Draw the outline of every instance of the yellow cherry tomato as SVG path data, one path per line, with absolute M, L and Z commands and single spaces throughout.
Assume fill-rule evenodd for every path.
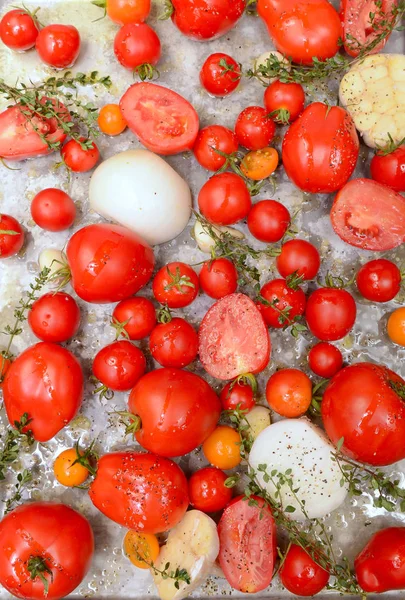
M 240 445 L 241 439 L 239 433 L 231 427 L 227 426 L 218 426 L 206 440 L 203 445 L 203 451 L 205 456 L 212 466 L 225 470 L 232 469 L 241 463 L 240 451 Z
M 110 136 L 114 136 L 118 135 L 124 131 L 127 126 L 126 122 L 123 116 L 120 108 L 118 104 L 107 104 L 100 110 L 98 118 L 98 124 L 102 132 Z
M 401 346 L 405 346 L 405 307 L 402 307 L 395 310 L 389 317 L 387 327 L 387 331 L 388 335 L 393 342 Z
M 67 487 L 72 487 L 80 485 L 84 483 L 88 477 L 89 471 L 86 467 L 78 463 L 74 464 L 77 459 L 77 453 L 75 448 L 68 449 L 59 454 L 54 463 L 54 475 L 58 482 Z
M 277 151 L 273 148 L 268 147 L 263 149 L 249 152 L 243 159 L 240 166 L 241 170 L 246 177 L 253 180 L 258 181 L 265 179 L 271 175 L 276 169 L 278 165 L 279 159 Z
M 124 540 L 124 552 L 128 559 L 137 567 L 143 569 L 148 569 L 151 564 L 155 562 L 159 555 L 160 550 L 159 543 L 156 536 L 152 534 L 145 534 L 130 530 L 126 534 Z

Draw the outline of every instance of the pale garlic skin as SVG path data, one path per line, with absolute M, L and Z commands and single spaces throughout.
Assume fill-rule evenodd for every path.
M 376 54 L 356 63 L 343 78 L 340 84 L 339 96 L 341 105 L 350 113 L 365 143 L 372 148 L 384 147 L 389 141 L 389 133 L 395 143 L 400 142 L 405 136 L 405 56 L 400 54 Z

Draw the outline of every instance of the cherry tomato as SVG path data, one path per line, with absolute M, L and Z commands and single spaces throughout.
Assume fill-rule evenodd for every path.
M 206 0 L 202 1 L 178 0 L 172 0 L 173 11 L 171 14 L 172 21 L 182 33 L 186 36 L 196 40 L 210 40 L 215 39 L 226 33 L 233 27 L 243 14 L 246 6 L 246 0 Z
M 265 179 L 271 175 L 277 168 L 279 161 L 278 152 L 273 148 L 264 148 L 260 150 L 254 150 L 245 155 L 240 166 L 241 170 L 246 177 L 253 180 L 258 181 Z
M 293 239 L 283 244 L 280 255 L 276 258 L 276 266 L 281 276 L 285 278 L 294 273 L 306 280 L 310 280 L 315 278 L 319 270 L 321 261 L 317 248 L 307 241 L 299 239 Z
M 304 292 L 298 286 L 290 287 L 285 279 L 274 279 L 264 285 L 261 289 L 260 294 L 263 299 L 272 305 L 270 306 L 259 301 L 258 306 L 265 321 L 268 326 L 278 328 L 283 328 L 293 324 L 297 318 L 304 314 L 306 303 L 306 298 Z
M 71 197 L 63 191 L 55 188 L 47 188 L 38 193 L 31 202 L 31 214 L 33 219 L 38 226 L 45 230 L 56 232 L 57 231 L 62 231 L 69 228 L 74 222 L 76 215 L 76 207 Z
M 389 154 L 385 155 L 377 152 L 377 154 L 372 158 L 370 166 L 372 179 L 391 188 L 397 192 L 401 192 L 405 191 L 405 145 L 398 148 Z
M 0 258 L 7 258 L 16 254 L 20 251 L 24 243 L 25 235 L 21 226 L 17 220 L 10 215 L 0 214 Z
M 139 428 L 136 432 L 136 440 L 148 451 L 167 457 L 182 456 L 193 450 L 204 442 L 215 428 L 220 416 L 221 406 L 218 397 L 205 380 L 193 373 L 174 368 L 164 368 L 153 371 L 142 377 L 131 392 L 128 403 L 129 411 L 138 417 L 140 421 Z
M 338 348 L 327 342 L 320 342 L 311 348 L 308 354 L 308 361 L 310 369 L 317 375 L 323 378 L 328 379 L 334 376 L 343 366 L 343 359 L 342 354 Z
M 168 323 L 162 323 L 157 325 L 153 330 L 150 336 L 149 345 L 150 350 L 153 357 L 159 364 L 165 367 L 176 367 L 181 368 L 187 366 L 196 359 L 198 351 L 198 337 L 193 327 L 185 320 L 181 318 L 174 318 Z
M 130 530 L 126 534 L 124 538 L 124 553 L 133 565 L 141 569 L 146 569 L 150 568 L 150 564 L 155 562 L 158 557 L 160 552 L 160 548 L 158 540 L 156 536 L 152 534 L 145 534 Z
M 159 37 L 153 29 L 145 23 L 128 23 L 121 28 L 116 34 L 114 42 L 114 52 L 117 59 L 121 65 L 139 75 L 141 79 L 152 78 L 154 71 L 153 67 L 158 63 L 161 55 L 161 46 Z
M 126 129 L 127 125 L 120 108 L 119 104 L 108 104 L 103 107 L 100 110 L 98 118 L 98 124 L 101 131 L 107 135 L 111 136 L 115 136 L 120 134 Z
M 398 267 L 391 261 L 384 259 L 376 259 L 365 264 L 361 267 L 357 274 L 356 280 L 358 289 L 362 296 L 368 300 L 375 302 L 387 302 L 393 299 L 399 293 L 401 286 L 401 273 Z
M 89 470 L 77 461 L 78 455 L 76 448 L 71 448 L 60 453 L 55 460 L 53 469 L 56 480 L 61 484 L 67 487 L 73 487 L 82 485 L 87 479 L 89 475 Z M 84 455 L 81 451 L 80 455 Z
M 25 51 L 34 47 L 39 31 L 36 19 L 35 14 L 23 9 L 16 9 L 7 12 L 0 21 L 0 39 L 10 49 L 18 51 Z
M 308 327 L 314 336 L 323 341 L 335 341 L 341 339 L 347 335 L 354 325 L 356 318 L 356 304 L 351 294 L 344 289 L 328 288 L 321 288 L 316 290 L 309 296 L 305 314 Z
M 312 596 L 320 592 L 328 583 L 330 576 L 329 572 L 324 569 L 314 561 L 304 549 L 297 545 L 293 544 L 289 549 L 280 568 L 279 574 L 281 582 L 286 589 L 293 594 L 299 596 Z
M 238 408 L 243 411 L 249 411 L 256 405 L 255 396 L 252 387 L 249 385 L 238 381 L 236 382 L 228 382 L 222 390 L 220 394 L 220 399 L 222 404 L 223 410 L 234 410 Z
M 202 85 L 211 95 L 216 96 L 223 97 L 235 91 L 239 85 L 242 75 L 240 65 L 229 55 L 222 53 L 214 53 L 207 58 L 202 67 L 200 73 L 200 80 Z
M 238 284 L 238 273 L 232 261 L 225 258 L 220 258 L 209 261 L 206 261 L 203 265 L 199 275 L 199 280 L 201 288 L 207 295 L 215 299 L 221 298 L 236 291 Z
M 80 35 L 77 29 L 73 25 L 51 24 L 40 30 L 36 40 L 36 49 L 40 58 L 45 64 L 58 69 L 63 69 L 70 68 L 75 62 L 79 55 L 81 43 Z
M 64 342 L 75 336 L 78 331 L 80 323 L 80 310 L 74 298 L 68 294 L 63 292 L 51 292 L 43 295 L 34 302 L 28 314 L 28 322 L 31 329 L 36 337 L 45 342 Z
M 97 473 L 90 487 L 89 496 L 94 505 L 107 517 L 125 527 L 143 534 L 154 534 L 170 530 L 181 521 L 189 504 L 187 480 L 183 472 L 177 464 L 166 458 L 147 453 L 138 453 L 130 451 L 112 453 L 102 456 L 98 463 Z
M 246 502 L 242 495 L 233 500 L 225 510 L 218 524 L 218 533 L 220 542 L 219 563 L 229 584 L 235 589 L 245 593 L 255 593 L 265 590 L 271 582 L 277 555 L 276 544 L 277 531 L 271 510 L 261 497 L 252 496 L 253 503 Z
M 108 16 L 112 21 L 120 25 L 124 25 L 128 23 L 136 23 L 145 21 L 149 15 L 151 7 L 151 0 L 106 0 L 101 3 L 98 0 L 97 5 L 105 9 Z
M 276 80 L 267 87 L 264 96 L 264 104 L 267 112 L 276 123 L 287 124 L 295 121 L 304 110 L 305 98 L 305 93 L 302 86 L 297 83 L 286 83 Z
M 91 527 L 86 518 L 68 506 L 53 502 L 31 502 L 19 506 L 3 518 L 0 524 L 0 582 L 11 595 L 32 600 L 56 600 L 66 597 L 78 587 L 89 570 L 94 552 L 94 539 Z M 47 590 L 44 584 L 46 580 Z
M 198 203 L 200 211 L 206 219 L 213 223 L 221 225 L 231 225 L 247 216 L 252 206 L 250 193 L 243 178 L 234 173 L 229 172 L 213 175 L 203 186 L 200 191 L 198 198 Z
M 227 470 L 232 469 L 239 465 L 241 461 L 240 450 L 241 439 L 239 433 L 231 427 L 227 426 L 218 426 L 208 437 L 203 444 L 203 453 L 210 464 L 217 468 Z
M 274 137 L 276 127 L 272 119 L 268 116 L 267 112 L 264 108 L 257 106 L 250 106 L 243 110 L 239 115 L 235 124 L 235 133 L 240 145 L 250 150 L 259 150 L 269 146 Z
M 373 535 L 361 552 L 356 556 L 354 564 L 356 577 L 359 584 L 364 592 L 369 593 L 380 593 L 392 590 L 403 590 L 405 587 L 405 564 L 404 560 L 405 546 L 405 527 L 391 527 L 379 531 Z
M 136 383 L 146 371 L 146 360 L 141 350 L 127 340 L 121 340 L 108 345 L 100 350 L 96 355 L 93 362 L 92 370 L 95 377 L 107 388 L 116 391 L 127 391 L 133 388 Z
M 287 208 L 282 204 L 275 200 L 262 200 L 253 205 L 248 215 L 247 223 L 250 233 L 257 239 L 263 242 L 270 243 L 274 243 L 281 240 L 289 228 L 291 221 L 291 217 Z
M 395 310 L 390 316 L 388 320 L 387 327 L 387 331 L 388 335 L 392 342 L 401 346 L 405 346 L 405 307 L 402 307 Z
M 311 404 L 312 398 L 312 383 L 308 376 L 303 372 L 299 370 L 290 368 L 286 368 L 275 372 L 269 379 L 266 386 L 266 397 L 270 408 L 282 416 L 289 418 L 301 417 L 307 411 Z
M 166 304 L 170 308 L 183 308 L 193 302 L 198 295 L 199 287 L 199 280 L 197 275 L 193 269 L 187 264 L 180 262 L 173 262 L 160 269 L 155 276 L 153 280 L 152 287 L 153 293 L 157 301 L 164 305 Z
M 119 327 L 123 327 L 121 335 L 131 340 L 139 340 L 148 337 L 156 325 L 156 312 L 153 303 L 149 300 L 143 297 L 133 297 L 122 301 L 116 306 L 113 312 L 113 324 Z
M 372 53 L 380 52 L 384 47 L 389 37 L 390 28 L 386 29 L 387 35 L 381 39 L 380 37 L 381 33 L 378 25 L 381 20 L 385 18 L 389 21 L 394 9 L 396 5 L 396 0 L 381 0 L 379 7 L 374 0 L 342 0 L 340 11 L 341 18 L 343 26 L 343 39 L 345 51 L 351 56 L 357 57 L 362 49 L 364 47 L 374 43 L 379 36 L 379 42 L 372 49 Z M 376 18 L 376 24 L 373 26 L 370 15 L 373 13 Z M 380 12 L 385 15 L 385 17 L 381 16 Z
M 64 162 L 67 168 L 74 172 L 86 172 L 94 168 L 94 167 L 98 162 L 100 158 L 100 154 L 98 148 L 93 141 L 85 150 L 81 144 L 83 143 L 90 144 L 90 140 L 86 140 L 85 138 L 80 138 L 80 143 L 73 139 L 69 141 L 62 147 L 61 152 L 62 159 Z
M 3 394 L 5 407 L 10 424 L 14 425 L 26 412 L 32 420 L 29 425 L 35 440 L 42 442 L 47 442 L 52 438 L 74 418 L 80 407 L 83 397 L 83 375 L 79 362 L 69 351 L 58 345 L 45 342 L 40 342 L 28 348 L 17 357 L 11 365 L 3 383 Z
M 212 125 L 201 129 L 197 137 L 193 150 L 195 157 L 201 166 L 212 171 L 217 171 L 226 163 L 226 157 L 220 155 L 214 150 L 218 150 L 223 153 L 230 155 L 238 150 L 238 143 L 235 134 L 230 130 L 225 127 L 218 125 Z
M 232 489 L 226 487 L 224 484 L 228 476 L 222 471 L 214 467 L 206 467 L 193 473 L 188 483 L 189 487 L 190 504 L 196 509 L 207 513 L 211 513 L 223 510 L 232 498 Z

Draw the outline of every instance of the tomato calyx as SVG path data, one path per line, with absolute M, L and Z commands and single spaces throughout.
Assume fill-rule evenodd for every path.
M 75 447 L 76 454 L 76 458 L 72 465 L 79 464 L 88 470 L 91 475 L 95 476 L 97 472 L 96 466 L 94 466 L 94 462 L 98 462 L 99 456 L 94 450 L 95 440 L 93 440 L 88 448 L 84 451 L 80 450 L 79 442 L 76 442 Z M 82 486 L 74 486 L 77 487 L 82 488 Z
M 297 270 L 286 277 L 286 283 L 289 288 L 293 290 L 295 290 L 299 289 L 301 285 L 305 280 L 304 275 L 299 275 Z
M 134 69 L 133 74 L 138 76 L 141 81 L 156 79 L 160 77 L 160 72 L 156 67 L 149 63 L 144 63 Z
M 230 79 L 235 82 L 240 80 L 242 76 L 242 74 L 237 72 L 234 65 L 227 62 L 225 58 L 221 58 L 218 64 L 222 67 L 222 71 L 219 75 L 223 76 L 227 73 L 231 73 L 235 74 L 235 78 Z M 241 69 L 241 65 L 239 62 L 239 66 Z
M 27 565 L 27 569 L 30 574 L 30 579 L 34 581 L 38 577 L 44 585 L 44 595 L 47 596 L 49 589 L 49 583 L 48 579 L 43 575 L 46 573 L 50 575 L 50 582 L 53 583 L 53 573 L 52 569 L 48 566 L 44 557 L 38 556 L 31 556 L 28 561 Z
M 355 278 L 355 274 L 350 280 L 346 281 L 340 276 L 334 276 L 328 271 L 323 282 L 321 278 L 317 278 L 317 281 L 320 287 L 324 288 L 341 289 L 345 289 L 351 286 L 354 282 L 356 277 Z
M 158 19 L 159 20 L 167 20 L 173 15 L 174 11 L 174 7 L 171 1 L 172 0 L 164 0 L 163 11 L 159 14 Z
M 405 401 L 405 384 L 390 380 L 389 379 L 389 384 L 390 386 L 393 390 L 401 399 L 401 400 Z
M 385 146 L 377 146 L 377 149 L 376 154 L 379 156 L 386 156 L 392 153 L 399 148 L 405 144 L 405 137 L 400 140 L 399 142 L 395 142 L 390 133 L 388 133 L 387 136 L 389 140 Z
M 180 274 L 182 273 L 179 267 L 176 267 L 175 274 L 173 274 L 167 266 L 167 273 L 170 280 L 168 284 L 164 288 L 165 291 L 169 291 L 173 288 L 176 288 L 177 291 L 182 294 L 187 293 L 181 287 L 186 287 L 195 288 L 195 286 L 192 282 L 189 276 Z
M 117 414 L 121 417 L 120 421 L 125 427 L 125 437 L 131 434 L 135 434 L 137 432 L 142 428 L 142 422 L 140 417 L 128 411 L 115 411 L 115 414 Z
M 22 8 L 20 10 L 24 13 L 31 17 L 34 22 L 34 23 L 38 29 L 44 25 L 39 21 L 38 16 L 39 10 L 40 12 L 40 7 L 36 7 L 34 10 L 30 10 L 25 4 L 22 4 Z
M 235 385 L 248 386 L 252 389 L 254 397 L 256 397 L 258 389 L 258 384 L 256 378 L 253 373 L 246 373 L 240 375 L 233 380 L 230 386 L 229 391 L 229 396 Z
M 111 400 L 114 396 L 114 391 L 109 388 L 105 385 L 100 382 L 95 376 L 91 376 L 90 379 L 93 383 L 95 385 L 95 389 L 93 391 L 93 395 L 99 394 L 100 399 L 104 398 L 107 400 Z
M 116 317 L 112 317 L 111 325 L 115 330 L 116 331 L 116 335 L 115 340 L 117 341 L 121 336 L 128 340 L 130 339 L 129 335 L 125 328 L 127 326 L 131 319 L 128 319 L 124 321 L 119 321 Z
M 329 383 L 330 379 L 321 379 L 317 384 L 313 386 L 312 393 L 312 399 L 309 411 L 313 416 L 317 417 L 321 417 L 321 404 L 323 397 L 323 393 L 320 391 L 322 387 Z
M 290 111 L 286 109 L 281 108 L 270 112 L 267 116 L 267 117 L 272 119 L 277 123 L 281 125 L 289 125 L 291 116 Z
M 171 312 L 167 304 L 163 306 L 157 311 L 157 322 L 161 324 L 167 324 L 171 322 L 172 320 L 172 316 Z

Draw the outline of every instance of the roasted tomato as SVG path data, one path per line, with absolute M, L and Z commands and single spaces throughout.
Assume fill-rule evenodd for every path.
M 351 56 L 357 57 L 361 51 L 365 46 L 369 46 L 381 33 L 381 21 L 395 22 L 395 14 L 393 11 L 397 4 L 397 0 L 380 0 L 380 7 L 375 0 L 342 0 L 340 10 L 340 14 L 343 26 L 343 39 L 345 51 Z M 378 53 L 383 49 L 388 39 L 388 34 L 367 54 Z M 374 14 L 373 20 L 369 15 Z
M 171 10 L 170 14 L 173 22 L 184 35 L 193 39 L 200 41 L 211 40 L 220 37 L 229 31 L 236 23 L 243 14 L 246 6 L 246 0 L 172 0 L 167 3 Z
M 403 590 L 405 587 L 405 527 L 390 527 L 377 532 L 371 538 L 364 548 L 357 556 L 355 560 L 355 569 L 356 577 L 361 588 L 367 593 L 380 593 L 392 590 Z

